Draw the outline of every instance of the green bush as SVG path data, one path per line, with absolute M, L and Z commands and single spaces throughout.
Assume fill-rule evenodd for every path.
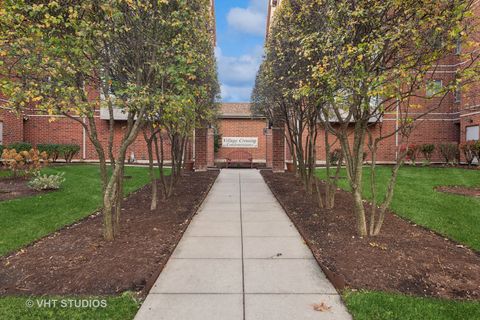
M 27 152 L 31 150 L 32 148 L 32 144 L 25 142 L 15 142 L 17 143 L 13 143 L 7 146 L 7 149 L 13 149 L 17 152 L 27 151 Z
M 221 136 L 217 133 L 215 133 L 214 136 L 214 153 L 218 153 L 219 149 L 220 151 L 221 145 Z
M 473 164 L 474 161 L 480 157 L 480 141 L 468 141 L 460 145 L 460 149 L 463 153 L 466 161 L 469 166 Z
M 59 173 L 54 175 L 41 174 L 40 172 L 36 172 L 33 178 L 29 181 L 28 186 L 33 189 L 38 191 L 49 190 L 58 190 L 63 182 L 65 181 L 64 172 Z
M 438 145 L 438 149 L 440 153 L 440 154 L 444 159 L 446 164 L 449 165 L 454 165 L 458 163 L 459 153 L 459 147 L 457 143 L 444 143 Z
M 331 150 L 329 157 L 330 155 L 330 161 L 331 165 L 337 165 L 339 162 L 340 160 L 343 164 L 343 157 L 342 150 L 340 149 L 336 149 L 332 151 Z
M 48 155 L 49 159 L 50 159 L 54 162 L 56 162 L 57 161 L 59 156 L 60 156 L 60 149 L 61 145 L 59 144 L 38 144 L 37 147 L 40 152 L 46 152 Z
M 60 147 L 59 151 L 61 156 L 63 156 L 63 157 L 67 163 L 70 163 L 76 154 L 80 151 L 80 147 L 79 145 L 71 144 L 67 144 L 63 145 L 60 145 Z
M 431 162 L 432 156 L 435 150 L 435 145 L 433 144 L 423 144 L 420 148 L 420 150 L 427 161 L 429 163 Z
M 52 160 L 53 162 L 57 162 L 58 158 L 60 155 L 60 145 L 58 144 L 37 144 L 38 151 L 42 152 L 44 151 L 48 154 L 48 158 Z

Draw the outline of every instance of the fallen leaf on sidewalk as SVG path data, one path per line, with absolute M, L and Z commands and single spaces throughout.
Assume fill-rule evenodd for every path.
M 322 302 L 318 304 L 313 304 L 313 308 L 315 311 L 322 312 L 330 311 L 331 309 L 331 307 L 327 305 L 323 302 Z

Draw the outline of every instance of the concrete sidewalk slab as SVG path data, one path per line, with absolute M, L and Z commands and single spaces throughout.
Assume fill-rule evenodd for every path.
M 242 293 L 242 262 L 238 259 L 170 259 L 152 289 L 150 293 L 225 293 Z
M 171 258 L 184 259 L 242 259 L 241 248 L 242 245 L 240 237 L 184 237 L 180 242 Z
M 244 253 L 244 258 L 247 259 L 314 259 L 313 255 L 301 240 L 296 237 L 247 237 L 243 239 Z
M 135 318 L 139 320 L 163 319 L 168 320 L 312 320 L 317 319 L 350 320 L 351 318 L 337 293 L 324 275 L 306 244 L 265 183 L 257 170 L 229 170 L 222 171 L 207 197 L 150 292 Z M 315 311 L 312 306 L 321 302 L 331 308 L 324 312 Z
M 241 228 L 239 224 L 235 222 L 217 221 L 204 221 L 194 220 L 189 227 L 185 233 L 185 236 L 192 237 L 192 236 L 199 237 L 237 237 L 241 237 Z
M 245 237 L 298 237 L 298 233 L 297 231 L 291 222 L 285 222 L 271 221 L 269 222 L 243 222 L 243 233 Z
M 334 288 L 326 278 L 314 259 L 256 259 L 252 260 L 248 259 L 244 261 L 244 265 L 245 293 L 269 293 L 273 294 L 286 293 L 291 293 L 304 294 L 308 293 L 329 294 L 337 294 Z
M 192 319 L 219 320 L 243 320 L 243 294 L 149 294 L 135 318 L 135 319 L 164 320 L 188 320 Z
M 245 297 L 245 320 L 262 320 L 266 319 L 285 320 L 324 320 L 351 319 L 342 302 L 338 295 L 287 294 L 278 294 L 274 295 L 264 294 L 247 294 Z M 322 312 L 314 310 L 314 305 L 323 304 L 331 309 Z

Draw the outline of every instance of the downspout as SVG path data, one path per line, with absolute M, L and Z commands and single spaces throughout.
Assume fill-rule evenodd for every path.
M 84 126 L 82 128 L 83 132 L 82 133 L 82 156 L 83 160 L 86 160 L 86 130 Z M 83 122 L 86 126 L 86 119 L 84 116 L 83 121 Z
M 399 154 L 398 155 L 399 141 L 399 135 L 398 131 L 399 127 L 399 115 L 400 103 L 398 99 L 397 98 L 396 105 L 396 112 L 395 131 L 395 147 L 396 145 L 395 152 L 395 156 L 396 160 L 398 160 Z

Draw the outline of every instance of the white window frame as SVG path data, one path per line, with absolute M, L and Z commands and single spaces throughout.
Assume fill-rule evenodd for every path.
M 475 141 L 480 140 L 480 125 L 474 125 L 470 126 L 467 126 L 465 129 L 465 133 L 466 141 Z M 475 130 L 475 127 L 476 129 L 476 134 L 474 130 L 473 135 L 475 135 L 477 136 L 475 137 L 469 137 L 469 129 L 471 129 Z

